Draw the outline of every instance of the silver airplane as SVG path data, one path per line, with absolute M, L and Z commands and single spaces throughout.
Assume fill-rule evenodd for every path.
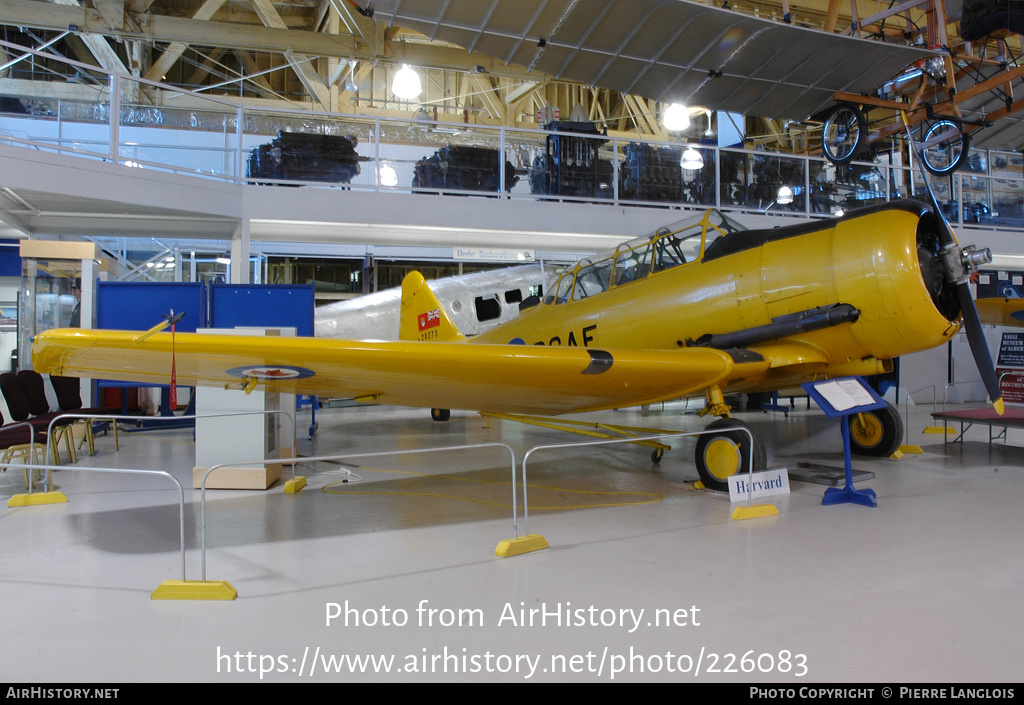
M 531 264 L 477 272 L 430 281 L 430 287 L 458 329 L 467 336 L 476 335 L 516 317 L 519 313 L 519 304 L 532 296 L 540 295 L 547 282 L 553 282 L 560 268 L 554 265 Z M 383 291 L 318 307 L 315 312 L 315 336 L 360 340 L 397 340 L 399 336 L 399 322 L 401 287 Z

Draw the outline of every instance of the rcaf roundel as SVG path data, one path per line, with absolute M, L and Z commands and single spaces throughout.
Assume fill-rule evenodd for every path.
M 228 374 L 242 378 L 257 379 L 265 381 L 279 380 L 302 379 L 314 376 L 315 372 L 309 369 L 295 366 L 281 365 L 283 366 L 260 366 L 238 367 L 227 370 Z

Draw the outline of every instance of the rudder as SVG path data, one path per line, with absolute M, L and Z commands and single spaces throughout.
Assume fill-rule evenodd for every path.
M 454 341 L 464 339 L 421 274 L 414 271 L 405 276 L 402 286 L 399 339 L 405 341 Z

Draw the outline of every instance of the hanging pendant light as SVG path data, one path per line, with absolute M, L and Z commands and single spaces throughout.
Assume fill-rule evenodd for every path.
M 378 173 L 379 177 L 379 181 L 382 186 L 389 187 L 398 186 L 398 181 L 397 174 L 394 168 L 385 164 L 380 167 Z
M 673 132 L 683 131 L 688 128 L 690 121 L 688 109 L 683 104 L 673 103 L 666 110 L 663 115 L 662 122 L 666 130 Z
M 403 64 L 401 69 L 395 74 L 392 85 L 392 90 L 396 97 L 403 100 L 411 100 L 419 96 L 422 91 L 422 84 L 419 75 L 412 69 L 407 64 Z
M 704 162 L 701 153 L 692 147 L 689 147 L 683 152 L 680 164 L 683 169 L 690 170 L 698 170 L 703 168 Z

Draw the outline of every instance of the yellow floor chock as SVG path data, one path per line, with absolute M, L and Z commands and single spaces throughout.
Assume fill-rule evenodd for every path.
M 223 601 L 237 599 L 237 590 L 226 581 L 216 581 L 166 580 L 151 593 L 151 600 L 209 600 Z

